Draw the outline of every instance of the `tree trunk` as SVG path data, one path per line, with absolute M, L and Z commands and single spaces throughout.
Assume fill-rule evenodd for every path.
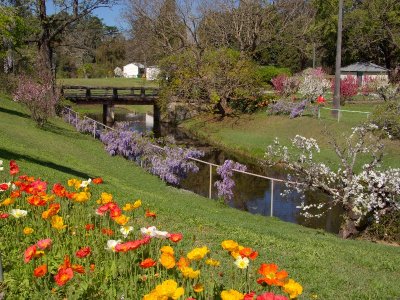
M 226 98 L 222 98 L 218 103 L 216 106 L 218 110 L 222 117 L 224 117 L 230 113 L 231 113 L 232 110 L 231 109 L 228 105 L 228 100 Z
M 343 11 L 343 0 L 339 0 L 338 24 L 337 35 L 336 55 L 335 72 L 335 83 L 333 99 L 333 105 L 335 110 L 336 108 L 336 111 L 331 111 L 335 113 L 335 117 L 338 113 L 338 109 L 340 109 L 340 79 L 341 59 L 342 37 L 342 33 Z

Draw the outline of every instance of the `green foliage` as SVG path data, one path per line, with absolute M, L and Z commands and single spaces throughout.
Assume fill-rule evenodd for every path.
M 372 115 L 371 121 L 381 128 L 387 128 L 385 129 L 394 139 L 400 139 L 400 100 L 394 100 L 392 101 L 388 101 L 381 105 L 377 107 L 374 111 Z
M 201 108 L 218 109 L 221 114 L 229 113 L 228 103 L 233 107 L 242 107 L 233 103 L 252 100 L 256 97 L 260 83 L 258 78 L 255 64 L 249 60 L 241 56 L 240 52 L 230 49 L 222 48 L 215 50 L 205 50 L 202 54 L 191 51 L 187 51 L 181 54 L 169 56 L 161 62 L 161 68 L 163 72 L 161 78 L 166 78 L 161 82 L 162 92 L 161 97 L 165 108 L 172 98 L 179 102 L 190 103 L 198 103 L 197 108 L 204 106 Z
M 279 75 L 283 74 L 286 75 L 290 76 L 291 72 L 289 68 L 283 68 L 272 66 L 260 66 L 257 71 L 258 75 L 263 83 L 267 84 L 271 84 L 271 80 Z
M 400 243 L 400 211 L 393 211 L 386 214 L 381 217 L 379 222 L 375 222 L 369 227 L 367 231 L 364 235 L 364 238 L 369 238 L 367 239 L 375 240 L 391 242 L 395 242 Z

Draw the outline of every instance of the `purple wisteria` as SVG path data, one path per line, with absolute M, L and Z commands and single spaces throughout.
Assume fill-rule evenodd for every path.
M 218 197 L 224 197 L 225 201 L 229 201 L 233 199 L 234 194 L 233 193 L 233 188 L 235 187 L 235 183 L 232 178 L 233 174 L 233 170 L 246 171 L 247 167 L 237 162 L 230 160 L 225 160 L 224 164 L 218 167 L 217 172 L 220 176 L 222 180 L 218 181 L 214 184 L 218 191 Z
M 204 152 L 190 148 L 182 148 L 175 145 L 173 139 L 168 137 L 159 141 L 163 146 L 154 145 L 150 138 L 136 131 L 130 131 L 127 123 L 123 122 L 117 125 L 113 130 L 107 130 L 101 131 L 96 129 L 95 136 L 101 140 L 105 146 L 105 149 L 111 156 L 120 155 L 139 164 L 151 173 L 160 177 L 162 180 L 171 184 L 178 185 L 181 179 L 185 179 L 189 172 L 198 172 L 199 168 L 190 158 L 200 158 L 204 156 Z M 81 119 L 74 113 L 70 113 L 65 109 L 62 114 L 64 119 L 74 126 L 79 132 L 93 134 L 95 124 L 92 120 L 87 118 Z

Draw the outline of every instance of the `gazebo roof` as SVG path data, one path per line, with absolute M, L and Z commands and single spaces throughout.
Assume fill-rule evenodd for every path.
M 385 68 L 369 62 L 358 62 L 341 68 L 341 72 L 381 72 L 381 73 L 385 72 L 385 73 L 389 71 L 389 70 Z

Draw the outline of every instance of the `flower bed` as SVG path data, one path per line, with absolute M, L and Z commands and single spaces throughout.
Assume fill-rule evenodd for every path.
M 10 299 L 17 297 L 52 299 L 56 298 L 145 299 L 214 299 L 220 297 L 224 299 L 295 299 L 302 291 L 301 285 L 288 277 L 288 273 L 272 263 L 256 263 L 258 255 L 257 251 L 231 240 L 222 241 L 220 249 L 212 249 L 207 245 L 189 246 L 182 234 L 165 231 L 166 225 L 158 223 L 156 212 L 145 206 L 140 199 L 129 201 L 123 205 L 119 204 L 110 193 L 100 192 L 99 186 L 104 181 L 100 178 L 84 180 L 69 179 L 66 186 L 59 183 L 52 185 L 42 179 L 24 175 L 18 176 L 20 167 L 12 160 L 10 166 L 11 179 L 0 184 L 0 227 L 2 234 L 1 252 L 5 271 L 4 283 L 0 283 L 0 290 Z

